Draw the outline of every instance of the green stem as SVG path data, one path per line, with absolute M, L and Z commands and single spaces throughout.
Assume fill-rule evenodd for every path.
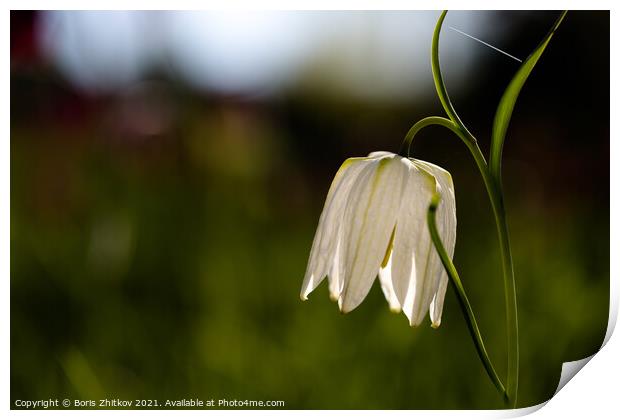
M 498 233 L 502 263 L 504 282 L 504 293 L 506 310 L 507 344 L 508 354 L 507 391 L 511 407 L 516 408 L 517 402 L 519 371 L 519 338 L 517 308 L 516 285 L 514 274 L 513 263 L 504 206 L 502 189 L 498 188 L 496 194 L 490 195 Z
M 436 25 L 432 40 L 431 53 L 431 65 L 434 82 L 441 104 L 449 117 L 457 126 L 462 127 L 466 136 L 473 139 L 473 135 L 469 132 L 459 117 L 454 107 L 451 102 L 440 70 L 439 57 L 439 39 L 442 25 L 447 14 L 447 10 L 444 10 L 441 14 Z
M 501 187 L 494 181 L 484 156 L 480 149 L 476 140 L 467 130 L 456 122 L 443 117 L 431 116 L 419 121 L 409 130 L 401 147 L 401 156 L 406 151 L 408 157 L 413 138 L 420 130 L 431 125 L 438 125 L 449 129 L 461 139 L 469 149 L 481 175 L 491 203 L 499 238 L 503 271 L 507 323 L 508 369 L 505 397 L 506 404 L 513 408 L 516 408 L 518 381 L 519 359 L 518 336 L 518 326 L 515 282 L 512 258 L 507 227 Z M 468 323 L 476 323 L 472 313 L 464 310 L 463 313 Z M 473 343 L 483 339 L 472 334 Z M 491 380 L 495 383 L 494 378 L 490 374 Z
M 503 192 L 499 175 L 494 177 L 479 147 L 476 139 L 469 131 L 459 117 L 449 98 L 440 68 L 439 55 L 439 41 L 441 30 L 447 11 L 443 11 L 438 20 L 433 35 L 431 50 L 431 63 L 434 82 L 441 103 L 449 118 L 433 117 L 426 118 L 415 124 L 409 131 L 403 144 L 409 151 L 412 140 L 416 133 L 426 126 L 435 124 L 443 126 L 449 129 L 461 138 L 472 154 L 481 175 L 491 203 L 499 239 L 504 284 L 507 330 L 507 374 L 506 391 L 509 406 L 515 409 L 517 402 L 519 363 L 518 324 L 517 311 L 516 287 L 504 205 Z M 464 315 L 468 318 L 468 314 L 465 310 Z M 477 337 L 472 336 L 475 342 Z
M 489 357 L 485 347 L 472 309 L 457 271 L 443 245 L 436 226 L 436 212 L 440 198 L 440 194 L 434 193 L 427 215 L 427 221 L 431 238 L 445 268 L 460 305 L 461 309 L 464 314 L 468 329 L 472 337 L 477 351 L 487 373 L 497 389 L 507 403 L 508 397 L 505 388 L 497 374 Z
M 519 348 L 516 288 L 511 250 L 501 184 L 495 182 L 484 157 L 476 142 L 469 142 L 465 141 L 475 161 L 482 176 L 490 201 L 495 220 L 500 248 L 500 254 L 502 262 L 502 267 L 506 313 L 507 341 L 507 373 L 506 390 L 508 399 L 507 404 L 512 408 L 516 408 L 517 402 L 519 371 Z

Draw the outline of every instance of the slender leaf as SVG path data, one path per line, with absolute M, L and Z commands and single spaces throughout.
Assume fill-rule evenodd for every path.
M 556 21 L 551 29 L 541 42 L 531 54 L 523 63 L 515 75 L 506 89 L 498 105 L 495 116 L 493 125 L 489 166 L 492 174 L 498 182 L 501 178 L 501 163 L 503 146 L 507 130 L 513 111 L 516 102 L 522 88 L 534 67 L 538 61 L 555 32 L 564 18 L 567 12 L 565 10 Z
M 451 120 L 462 129 L 466 136 L 468 142 L 475 142 L 473 135 L 469 132 L 459 117 L 454 107 L 451 102 L 441 73 L 439 61 L 439 40 L 441 29 L 448 10 L 444 10 L 441 14 L 438 20 L 433 34 L 431 50 L 431 63 L 434 82 L 441 104 Z

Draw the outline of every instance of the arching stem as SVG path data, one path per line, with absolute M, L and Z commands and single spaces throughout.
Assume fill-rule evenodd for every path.
M 488 375 L 500 394 L 503 396 L 505 402 L 508 403 L 508 397 L 505 387 L 496 372 L 486 350 L 475 316 L 456 269 L 444 247 L 438 232 L 436 225 L 436 212 L 440 199 L 440 195 L 435 193 L 429 206 L 427 217 L 427 222 L 431 238 L 447 273 L 466 321 L 468 329 L 473 340 L 480 359 Z
M 430 125 L 440 125 L 449 129 L 461 139 L 469 149 L 483 179 L 491 204 L 497 228 L 502 266 L 506 312 L 507 338 L 507 363 L 506 400 L 509 407 L 515 408 L 517 403 L 517 397 L 519 373 L 519 349 L 516 289 L 511 251 L 505 212 L 503 191 L 500 176 L 491 172 L 475 138 L 466 127 L 458 115 L 449 97 L 440 68 L 439 55 L 439 41 L 441 30 L 447 11 L 443 11 L 438 20 L 433 35 L 431 50 L 431 63 L 433 78 L 440 102 L 449 118 L 435 117 L 425 118 L 414 125 L 407 134 L 401 150 L 406 148 L 408 157 L 412 139 L 423 128 Z M 464 315 L 468 320 L 469 314 L 464 310 Z M 476 337 L 472 334 L 472 339 L 476 342 Z M 555 26 L 559 25 L 560 19 Z
M 519 351 L 518 346 L 518 332 L 516 290 L 514 276 L 513 265 L 501 188 L 494 180 L 490 172 L 485 158 L 480 149 L 476 140 L 470 133 L 453 121 L 443 117 L 431 116 L 419 121 L 409 130 L 401 147 L 401 155 L 408 156 L 413 138 L 423 128 L 433 125 L 438 125 L 449 129 L 461 139 L 467 147 L 472 155 L 481 175 L 490 200 L 497 228 L 502 261 L 505 297 L 507 326 L 508 366 L 508 372 L 505 392 L 501 392 L 508 407 L 515 408 L 518 382 Z M 473 312 L 464 310 L 461 304 L 464 316 L 468 324 L 475 323 Z M 472 338 L 478 350 L 478 342 L 483 343 L 478 331 L 478 336 L 471 334 Z M 495 385 L 495 381 L 485 363 L 485 368 Z M 478 351 L 482 361 L 484 356 Z M 466 294 L 461 285 L 462 294 Z M 446 271 L 450 272 L 444 263 Z

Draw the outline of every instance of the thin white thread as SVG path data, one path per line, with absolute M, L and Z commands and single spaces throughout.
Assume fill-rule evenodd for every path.
M 451 29 L 461 34 L 481 43 L 505 55 L 519 62 L 522 62 L 522 60 L 498 48 L 481 40 L 470 35 L 455 28 L 451 27 L 448 27 Z

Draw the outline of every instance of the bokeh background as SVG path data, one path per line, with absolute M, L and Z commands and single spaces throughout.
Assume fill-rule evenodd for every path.
M 390 313 L 377 284 L 360 307 L 344 317 L 330 300 L 324 283 L 302 304 L 298 296 L 314 232 L 331 179 L 344 159 L 378 150 L 397 151 L 408 128 L 421 117 L 444 114 L 434 93 L 429 56 L 431 35 L 438 13 L 417 11 L 361 12 L 11 12 L 11 400 L 58 398 L 173 398 L 284 400 L 287 408 L 332 409 L 420 409 L 501 408 L 502 404 L 477 357 L 453 292 L 448 288 L 442 326 L 410 328 L 404 316 Z M 504 175 L 517 281 L 521 344 L 520 407 L 550 399 L 558 383 L 562 362 L 589 356 L 600 347 L 607 326 L 609 286 L 609 12 L 570 12 L 525 86 L 516 107 L 505 147 Z M 449 12 L 439 47 L 448 90 L 462 118 L 487 151 L 494 109 L 518 63 L 449 29 L 453 27 L 483 39 L 524 60 L 551 26 L 558 12 Z M 472 159 L 458 139 L 442 128 L 428 128 L 415 140 L 414 155 L 449 169 L 455 181 L 459 224 L 455 258 L 491 356 L 505 378 L 505 327 L 500 263 L 490 204 Z

